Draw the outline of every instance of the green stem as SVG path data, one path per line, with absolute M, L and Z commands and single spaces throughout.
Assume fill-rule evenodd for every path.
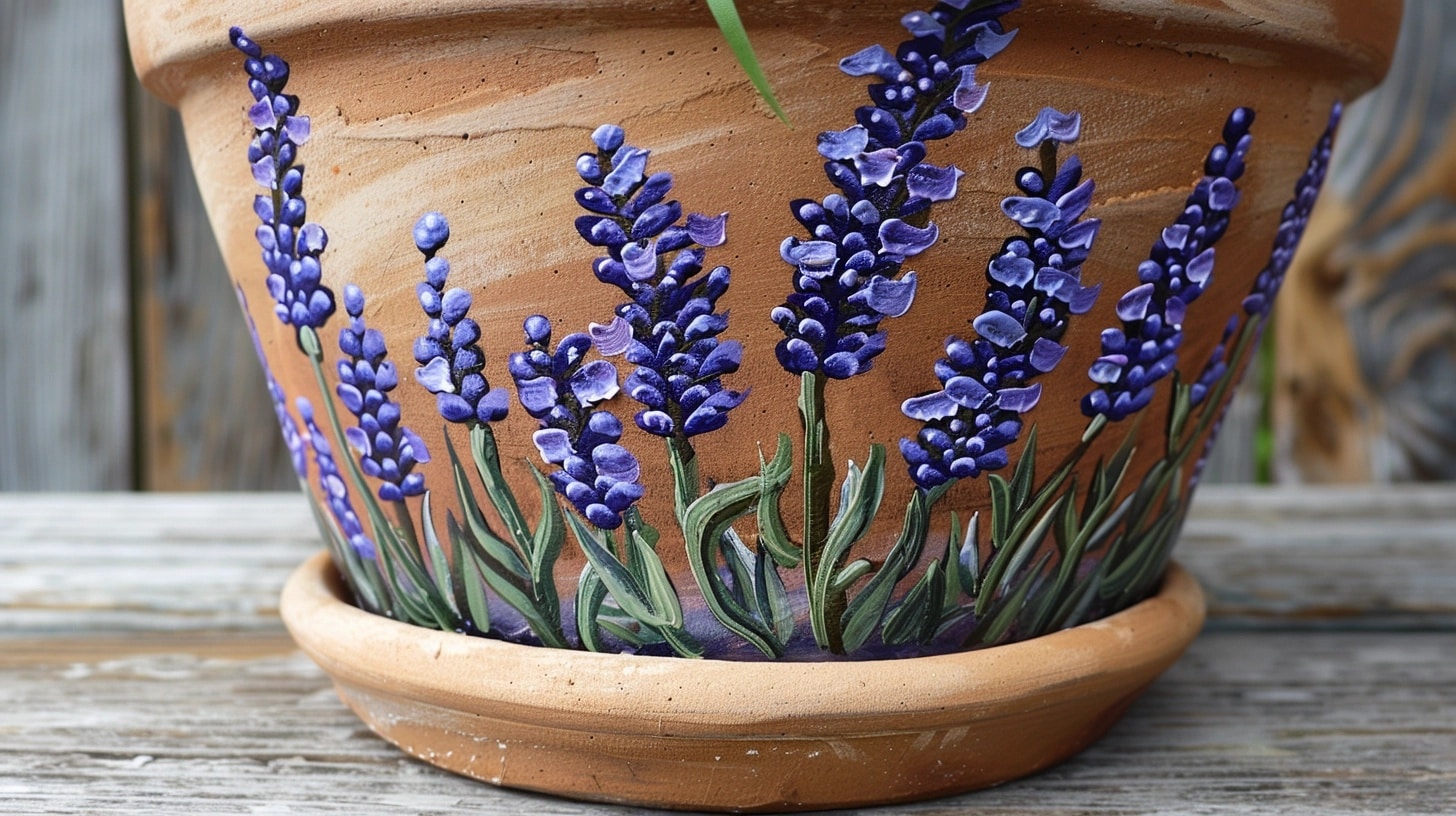
M 801 378 L 801 394 L 799 404 L 804 430 L 804 455 L 802 469 L 804 500 L 803 562 L 807 585 L 813 587 L 821 584 L 819 572 L 833 567 L 822 562 L 830 525 L 831 505 L 835 474 L 831 456 L 829 434 L 825 412 L 825 376 L 817 372 L 804 372 Z M 809 597 L 812 627 L 818 645 L 836 654 L 843 654 L 842 617 L 848 605 L 844 591 L 832 589 L 821 598 L 811 591 Z
M 675 435 L 666 438 L 666 443 L 670 466 L 674 479 L 674 496 L 676 516 L 680 524 L 684 519 L 688 508 L 699 498 L 701 485 L 696 454 L 691 442 L 684 438 Z

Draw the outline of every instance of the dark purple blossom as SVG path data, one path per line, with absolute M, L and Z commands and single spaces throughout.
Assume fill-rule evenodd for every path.
M 460 287 L 445 288 L 450 271 L 449 261 L 436 255 L 450 237 L 448 223 L 442 214 L 432 211 L 420 218 L 412 231 L 416 246 L 425 257 L 425 280 L 417 285 L 416 292 L 423 311 L 430 320 L 425 335 L 416 339 L 413 350 L 415 361 L 421 365 L 415 372 L 415 379 L 437 399 L 437 409 L 443 418 L 453 423 L 491 423 L 507 416 L 509 396 L 504 388 L 491 389 L 484 375 L 485 356 L 478 342 L 482 334 L 477 323 L 467 316 L 473 302 L 470 293 Z
M 255 234 L 268 272 L 267 285 L 280 321 L 298 328 L 320 328 L 336 310 L 333 292 L 321 283 L 320 255 L 327 245 L 327 235 L 320 225 L 306 221 L 306 203 L 302 195 L 304 166 L 295 164 L 298 149 L 308 141 L 311 131 L 310 117 L 300 115 L 298 97 L 283 92 L 289 77 L 289 65 L 276 55 L 267 55 L 236 26 L 229 31 L 232 44 L 246 56 L 244 66 L 255 103 L 249 107 L 249 118 L 256 132 L 248 148 L 248 157 L 255 180 L 269 192 L 255 197 L 254 210 L 261 222 Z
M 387 358 L 387 349 L 382 333 L 366 326 L 363 316 L 365 298 L 360 288 L 350 283 L 344 290 L 345 308 L 351 319 L 349 325 L 339 331 L 339 348 L 347 357 L 338 364 L 340 383 L 335 390 L 344 404 L 358 420 L 357 425 L 346 430 L 346 438 L 359 454 L 361 467 L 365 474 L 381 481 L 377 494 L 383 501 L 399 501 L 409 496 L 421 495 L 425 488 L 423 474 L 413 472 L 415 464 L 429 462 L 429 454 L 422 440 L 401 422 L 401 408 L 388 397 L 398 383 L 396 367 Z
M 1337 103 L 1332 112 L 1326 129 L 1310 155 L 1306 169 L 1297 182 L 1293 198 L 1285 205 L 1272 253 L 1267 265 L 1258 276 L 1252 290 L 1243 303 L 1244 310 L 1251 315 L 1262 317 L 1268 314 L 1305 232 L 1309 218 L 1322 188 L 1329 165 L 1335 136 L 1343 111 L 1342 106 Z
M 1003 199 L 1002 211 L 1026 231 L 1005 241 L 1001 252 L 988 262 L 986 307 L 972 322 L 978 336 L 973 341 L 951 336 L 946 345 L 946 356 L 934 366 L 942 389 L 904 401 L 902 413 L 925 424 L 914 439 L 901 439 L 900 447 L 914 482 L 925 489 L 1008 465 L 1007 447 L 1021 435 L 1022 415 L 1038 405 L 1042 385 L 1031 381 L 1053 370 L 1068 350 L 1060 343 L 1071 315 L 1085 314 L 1095 303 L 1101 288 L 1082 285 L 1080 271 L 1092 248 L 1100 227 L 1099 219 L 1083 219 L 1095 188 L 1093 180 L 1082 180 L 1082 162 L 1074 154 L 1058 170 L 1053 159 L 1042 169 L 1027 167 L 1017 172 L 1016 182 L 1021 194 Z M 1028 149 L 1046 146 L 1045 156 L 1051 157 L 1058 143 L 1074 143 L 1080 136 L 1080 113 L 1064 114 L 1047 107 L 1032 125 L 1017 134 L 1017 143 Z
M 893 53 L 876 44 L 841 61 L 841 70 L 853 76 L 873 76 L 882 80 L 868 88 L 873 104 L 858 108 L 856 126 L 820 134 L 818 145 L 829 181 L 841 191 L 820 201 L 793 201 L 791 212 L 809 233 L 808 239 L 789 237 L 781 245 L 781 257 L 794 268 L 794 292 L 770 316 L 786 336 L 776 347 L 780 364 L 791 373 L 817 372 L 834 379 L 845 379 L 869 369 L 886 344 L 880 321 L 908 312 L 916 292 L 915 272 L 901 273 L 903 263 L 934 245 L 940 233 L 926 212 L 934 202 L 953 199 L 963 172 L 956 167 L 927 164 L 927 143 L 948 137 L 965 126 L 966 115 L 980 109 L 988 87 L 976 82 L 975 67 L 1001 52 L 1016 34 L 1004 30 L 999 17 L 1021 6 L 1019 0 L 992 3 L 956 0 L 938 3 L 930 12 L 911 12 L 901 20 L 912 36 Z
M 730 286 L 730 268 L 721 265 L 702 275 L 707 248 L 724 244 L 727 216 L 683 215 L 679 202 L 666 199 L 672 188 L 672 175 L 662 172 L 647 174 L 649 151 L 628 145 L 621 127 L 603 124 L 591 136 L 597 151 L 582 154 L 577 161 L 577 172 L 589 186 L 577 190 L 576 200 L 592 214 L 577 218 L 577 229 L 590 244 L 607 249 L 608 255 L 597 259 L 593 269 L 600 280 L 619 287 L 631 300 L 617 308 L 613 322 L 605 326 L 593 324 L 590 331 L 600 353 L 609 356 L 625 352 L 627 361 L 637 367 L 626 382 L 626 393 L 645 407 L 635 417 L 639 427 L 658 436 L 687 438 L 723 427 L 730 411 L 742 403 L 747 393 L 726 389 L 720 378 L 740 368 L 743 347 L 736 341 L 719 341 L 719 336 L 728 326 L 728 314 L 715 311 L 717 302 Z
M 1151 403 L 1157 384 L 1177 367 L 1187 307 L 1210 285 L 1215 265 L 1215 245 L 1227 230 L 1231 213 L 1241 198 L 1236 182 L 1241 178 L 1252 139 L 1249 131 L 1255 117 L 1253 110 L 1240 107 L 1231 113 L 1223 130 L 1223 141 L 1212 148 L 1205 162 L 1205 177 L 1199 181 L 1177 220 L 1163 231 L 1138 271 L 1140 283 L 1122 296 L 1116 307 L 1123 326 L 1104 330 L 1101 340 L 1102 355 L 1090 366 L 1089 377 L 1098 387 L 1082 399 L 1082 412 L 1091 418 L 1102 414 L 1112 421 L 1120 421 Z
M 624 430 L 619 420 L 609 412 L 596 410 L 596 406 L 619 393 L 616 368 L 604 360 L 585 361 L 593 341 L 587 334 L 575 333 L 563 338 L 553 351 L 551 344 L 552 331 L 548 318 L 535 314 L 524 321 L 527 351 L 512 353 L 508 364 L 522 407 L 543 426 L 532 437 L 544 461 L 560 468 L 548 475 L 554 486 L 587 520 L 601 529 L 620 527 L 623 513 L 644 495 L 638 461 L 632 453 L 618 443 Z
M 362 559 L 375 560 L 377 552 L 375 544 L 365 533 L 361 522 L 353 508 L 346 483 L 341 474 L 326 436 L 316 424 L 313 406 L 306 398 L 300 397 L 296 400 L 296 406 L 305 423 L 311 442 L 319 474 L 319 486 L 345 540 Z

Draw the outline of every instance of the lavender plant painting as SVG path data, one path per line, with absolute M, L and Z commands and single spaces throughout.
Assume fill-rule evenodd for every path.
M 267 293 L 283 348 L 270 362 L 250 320 L 281 432 L 343 579 L 361 608 L 419 626 L 558 649 L 752 660 L 882 659 L 944 654 L 1036 637 L 1112 614 L 1156 592 L 1232 388 L 1264 328 L 1326 173 L 1339 108 L 1296 184 L 1267 262 L 1255 274 L 1224 249 L 1248 219 L 1246 171 L 1258 159 L 1254 110 L 1232 103 L 1194 122 L 1167 124 L 1170 145 L 1203 133 L 1193 151 L 1157 158 L 1184 171 L 1168 198 L 1147 197 L 1158 217 L 1132 219 L 1110 149 L 1128 123 L 1094 98 L 1028 98 L 1030 85 L 987 81 L 1021 47 L 1020 0 L 947 0 L 901 18 L 908 35 L 894 50 L 873 44 L 843 58 L 833 79 L 869 97 L 817 137 L 787 132 L 823 190 L 789 202 L 762 194 L 753 173 L 804 180 L 787 166 L 729 167 L 703 145 L 654 137 L 631 116 L 563 125 L 573 140 L 531 169 L 557 197 L 544 202 L 535 238 L 507 251 L 470 208 L 423 185 L 407 211 L 362 238 L 328 217 L 335 186 L 311 185 L 315 222 L 304 198 L 304 154 L 330 155 L 330 119 L 315 128 L 290 90 L 291 66 L 233 27 L 228 39 L 243 56 L 254 228 L 263 274 L 238 288 Z M 548 268 L 571 293 L 522 299 L 515 272 L 543 276 Z M 337 278 L 362 240 L 373 265 Z M 272 376 L 289 353 L 313 381 Z M 856 412 L 868 405 L 884 427 L 855 426 Z M 476 156 L 477 142 L 462 140 L 450 162 Z M 1184 333 L 1208 326 L 1218 341 L 1188 342 Z M 996 110 L 1005 93 L 1018 122 Z

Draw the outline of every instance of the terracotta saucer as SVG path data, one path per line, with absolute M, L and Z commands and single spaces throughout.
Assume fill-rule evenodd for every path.
M 1196 580 L 1175 564 L 1158 595 L 1109 618 L 1032 640 L 980 651 L 902 660 L 824 663 L 749 663 L 599 654 L 525 646 L 418 628 L 361 611 L 348 603 L 326 553 L 317 554 L 296 570 L 283 591 L 281 615 L 297 643 L 334 679 L 340 697 L 375 731 L 413 756 L 446 769 L 495 784 L 584 799 L 672 808 L 739 811 L 823 809 L 929 798 L 1003 783 L 1068 759 L 1105 733 L 1140 693 L 1187 648 L 1204 622 L 1204 598 Z

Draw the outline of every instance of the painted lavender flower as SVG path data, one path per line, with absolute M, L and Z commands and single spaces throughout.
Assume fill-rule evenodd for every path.
M 915 439 L 901 439 L 900 448 L 915 484 L 927 491 L 952 480 L 1007 466 L 1007 446 L 1020 437 L 1023 415 L 1038 403 L 1042 385 L 1031 381 L 1055 368 L 1068 350 L 1061 343 L 1070 315 L 1085 314 L 1095 303 L 1101 288 L 1081 285 L 1081 267 L 1089 255 L 1101 224 L 1097 219 L 1083 219 L 1095 188 L 1093 180 L 1083 180 L 1081 161 L 1074 154 L 1058 169 L 1055 159 L 1057 145 L 1074 143 L 1080 136 L 1081 117 L 1047 108 L 1015 138 L 1024 149 L 1041 148 L 1045 166 L 1020 170 L 1016 182 L 1022 194 L 1005 198 L 1002 207 L 1007 217 L 1025 229 L 1025 234 L 1009 238 L 987 267 L 987 305 L 973 323 L 978 339 L 949 338 L 945 356 L 935 367 L 942 390 L 906 400 L 901 410 L 909 417 L 925 423 Z
M 381 480 L 377 495 L 383 501 L 398 501 L 424 493 L 424 475 L 412 472 L 416 464 L 428 462 L 430 457 L 424 443 L 413 431 L 402 425 L 400 407 L 388 397 L 398 383 L 397 369 L 387 358 L 387 350 L 382 333 L 366 325 L 363 316 L 365 298 L 360 288 L 350 283 L 344 291 L 345 308 L 351 319 L 350 324 L 340 330 L 339 348 L 348 358 L 338 363 L 340 383 L 335 390 L 345 406 L 357 419 L 357 425 L 346 430 L 346 438 L 359 454 L 361 468 L 366 475 Z
M 229 31 L 231 43 L 246 56 L 244 66 L 255 102 L 249 109 L 249 118 L 256 132 L 247 152 L 254 179 L 269 192 L 254 198 L 254 211 L 262 222 L 255 233 L 268 271 L 267 286 L 280 321 L 298 328 L 322 326 L 336 310 L 333 292 L 321 283 L 320 255 L 327 245 L 327 235 L 320 225 L 306 221 L 306 203 L 302 195 L 304 166 L 295 164 L 298 149 L 308 141 L 311 131 L 310 117 L 299 115 L 298 97 L 284 93 L 289 76 L 289 64 L 275 55 L 268 55 L 237 26 Z
M 1205 160 L 1205 177 L 1199 181 L 1177 220 L 1163 231 L 1147 259 L 1138 267 L 1139 284 L 1124 294 L 1116 306 L 1123 327 L 1104 330 L 1101 342 L 1102 356 L 1092 364 L 1088 375 L 1098 387 L 1082 399 L 1082 412 L 1089 417 L 1103 416 L 1118 422 L 1151 403 L 1157 383 L 1175 370 L 1183 337 L 1183 323 L 1187 308 L 1210 284 L 1215 265 L 1215 245 L 1227 230 L 1231 213 L 1241 198 L 1236 182 L 1241 178 L 1252 139 L 1249 131 L 1256 115 L 1250 108 L 1238 108 L 1230 115 L 1223 130 L 1223 142 L 1213 147 Z
M 1246 313 L 1263 318 L 1268 315 L 1306 229 L 1310 216 L 1322 188 L 1329 165 L 1335 136 L 1343 113 L 1342 105 L 1337 103 L 1332 111 L 1327 127 L 1311 154 L 1306 169 L 1297 182 L 1293 198 L 1285 205 L 1275 243 L 1269 262 L 1261 272 L 1243 306 Z
M 319 473 L 319 485 L 330 510 L 345 540 L 362 559 L 375 560 L 377 553 L 375 544 L 366 534 L 362 524 L 351 503 L 347 486 L 340 472 L 331 447 L 325 435 L 317 426 L 313 406 L 309 400 L 300 396 L 296 401 L 296 406 L 305 423 Z
M 840 69 L 852 76 L 874 76 L 883 81 L 868 87 L 873 104 L 858 109 L 856 126 L 819 135 L 819 148 L 829 180 L 841 191 L 817 202 L 802 199 L 791 204 L 793 214 L 811 236 L 806 240 L 791 236 L 781 244 L 782 259 L 795 268 L 794 291 L 770 316 L 786 336 L 776 347 L 780 364 L 791 373 L 819 373 L 834 379 L 846 379 L 869 369 L 886 344 L 880 321 L 907 313 L 916 293 L 915 273 L 900 274 L 903 263 L 935 244 L 939 229 L 926 218 L 930 204 L 954 198 L 962 170 L 927 163 L 927 142 L 948 137 L 966 125 L 966 115 L 980 109 L 988 88 L 976 82 L 975 68 L 1004 49 L 1016 34 L 1003 29 L 999 17 L 1021 6 L 1019 0 L 992 3 L 954 0 L 939 3 L 929 12 L 911 12 L 901 20 L 912 36 L 893 54 L 879 44 L 842 60 Z
M 509 396 L 504 388 L 491 388 L 483 373 L 486 359 L 478 342 L 481 336 L 479 325 L 468 316 L 473 301 L 470 292 L 458 287 L 445 288 L 450 272 L 449 261 L 436 255 L 449 239 L 449 225 L 442 213 L 431 212 L 420 218 L 412 231 L 416 246 L 425 257 L 425 280 L 417 286 L 416 293 L 425 315 L 430 319 L 426 335 L 416 339 L 413 350 L 415 361 L 421 365 L 415 372 L 416 380 L 437 399 L 437 409 L 442 417 L 452 423 L 491 423 L 507 416 Z
M 644 495 L 638 461 L 630 451 L 618 444 L 624 428 L 614 415 L 594 408 L 619 392 L 616 369 L 604 360 L 584 361 L 593 339 L 582 333 L 568 335 L 552 350 L 550 321 L 542 315 L 532 315 L 523 323 L 528 350 L 512 354 L 507 365 L 517 386 L 519 402 L 529 414 L 542 422 L 532 439 L 545 462 L 561 468 L 548 475 L 553 485 L 589 522 L 604 530 L 621 526 L 622 514 Z
M 597 259 L 593 269 L 600 280 L 619 287 L 632 300 L 616 309 L 617 316 L 608 326 L 592 325 L 590 333 L 600 353 L 611 356 L 625 352 L 627 361 L 637 367 L 625 383 L 628 395 L 645 407 L 634 418 L 639 427 L 654 435 L 684 439 L 721 428 L 747 393 L 726 389 L 720 378 L 740 368 L 743 347 L 736 341 L 717 338 L 728 327 L 728 314 L 716 312 L 717 301 L 730 287 L 730 269 L 721 265 L 703 275 L 706 249 L 724 244 L 727 214 L 714 217 L 690 213 L 683 224 L 680 202 L 665 200 L 674 184 L 670 173 L 647 173 L 649 151 L 626 144 L 622 128 L 604 124 L 591 135 L 597 151 L 582 154 L 576 163 L 579 176 L 589 185 L 576 192 L 577 201 L 592 214 L 577 218 L 576 228 L 590 244 L 605 248 L 609 255 Z

